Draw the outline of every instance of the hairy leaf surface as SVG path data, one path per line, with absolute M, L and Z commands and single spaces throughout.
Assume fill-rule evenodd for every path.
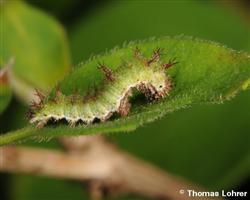
M 166 37 L 158 39 L 154 39 L 126 44 L 123 48 L 116 48 L 111 51 L 99 56 L 93 57 L 70 74 L 60 83 L 61 91 L 68 96 L 76 91 L 82 95 L 102 84 L 104 77 L 98 67 L 98 63 L 101 62 L 113 69 L 124 66 L 124 62 L 131 60 L 135 48 L 138 47 L 142 52 L 145 57 L 150 57 L 153 51 L 157 48 L 163 48 L 164 52 L 161 58 L 162 62 L 167 62 L 174 57 L 179 63 L 167 71 L 172 80 L 173 88 L 169 96 L 158 102 L 153 102 L 146 104 L 134 106 L 129 116 L 102 123 L 84 126 L 84 125 L 73 128 L 66 125 L 55 125 L 38 130 L 33 127 L 29 127 L 22 130 L 4 135 L 1 139 L 1 144 L 5 144 L 16 140 L 30 136 L 35 136 L 50 137 L 66 135 L 77 135 L 116 132 L 133 130 L 145 123 L 153 121 L 166 114 L 175 111 L 179 109 L 188 107 L 194 104 L 209 103 L 220 103 L 233 97 L 237 92 L 248 88 L 250 81 L 250 58 L 248 54 L 243 52 L 237 52 L 214 42 L 200 40 L 189 37 L 181 37 L 170 38 Z

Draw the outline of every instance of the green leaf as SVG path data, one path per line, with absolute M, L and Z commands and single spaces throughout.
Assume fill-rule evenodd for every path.
M 5 110 L 9 103 L 11 98 L 11 90 L 9 86 L 5 84 L 2 84 L 0 79 L 0 114 Z
M 135 107 L 129 116 L 106 122 L 92 125 L 80 126 L 73 128 L 66 126 L 55 125 L 54 127 L 48 127 L 38 130 L 33 127 L 28 127 L 2 136 L 0 142 L 1 145 L 16 141 L 30 136 L 53 137 L 65 135 L 77 135 L 116 132 L 133 130 L 141 125 L 155 120 L 163 116 L 168 113 L 197 104 L 206 103 L 220 103 L 233 97 L 238 91 L 246 89 L 250 82 L 250 58 L 248 54 L 234 51 L 216 43 L 202 40 L 185 37 L 177 37 L 173 38 L 165 37 L 163 38 L 131 43 L 120 49 L 117 48 L 103 55 L 92 58 L 65 78 L 60 84 L 63 94 L 71 94 L 75 91 L 79 91 L 82 94 L 86 93 L 88 89 L 102 82 L 103 78 L 97 68 L 99 60 L 114 69 L 121 65 L 125 61 L 130 59 L 133 55 L 133 51 L 137 46 L 141 49 L 144 55 L 150 56 L 155 48 L 159 47 L 167 50 L 161 57 L 163 62 L 175 57 L 180 63 L 169 70 L 169 74 L 173 82 L 173 88 L 168 97 L 157 103 L 153 103 Z
M 11 58 L 15 58 L 15 63 L 11 68 L 10 81 L 15 93 L 27 102 L 33 88 L 38 88 L 44 91 L 48 91 L 70 70 L 70 56 L 67 41 L 64 30 L 58 22 L 50 16 L 22 1 L 6 1 L 1 4 L 0 16 L 1 26 L 0 33 L 1 37 L 0 56 L 0 66 L 7 62 Z

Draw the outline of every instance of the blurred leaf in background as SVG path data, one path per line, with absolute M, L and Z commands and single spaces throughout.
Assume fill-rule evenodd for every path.
M 152 162 L 161 167 L 171 172 L 184 177 L 210 189 L 224 189 L 236 187 L 250 175 L 250 152 L 249 148 L 250 140 L 250 104 L 250 93 L 246 91 L 231 101 L 221 105 L 198 105 L 188 110 L 183 110 L 168 116 L 154 123 L 145 126 L 129 134 L 122 134 L 110 136 L 125 149 L 138 156 Z M 144 0 L 128 1 L 118 0 L 120 1 L 109 1 L 91 10 L 81 18 L 74 19 L 75 24 L 69 24 L 68 29 L 70 34 L 71 46 L 74 63 L 86 60 L 90 55 L 99 53 L 118 45 L 122 45 L 124 41 L 142 39 L 154 36 L 175 35 L 184 34 L 216 41 L 238 50 L 250 51 L 250 27 L 239 15 L 218 1 L 197 1 L 193 0 L 185 1 L 148 1 Z M 14 175 L 12 181 L 12 199 L 17 200 L 70 199 L 88 199 L 87 195 L 82 194 L 81 186 L 73 183 L 42 178 L 18 176 Z M 74 7 L 67 12 L 81 12 L 81 8 Z M 117 199 L 141 199 L 134 197 L 126 197 Z
M 9 87 L 7 85 L 3 84 L 0 83 L 0 115 L 3 112 L 8 105 L 10 101 L 11 97 L 11 91 Z
M 14 58 L 15 62 L 10 71 L 10 82 L 14 90 L 20 98 L 29 101 L 27 99 L 31 94 L 32 88 L 36 88 L 47 91 L 53 86 L 69 71 L 71 63 L 67 40 L 63 29 L 58 22 L 57 22 L 51 17 L 21 1 L 6 1 L 1 4 L 1 11 L 0 15 L 1 21 L 1 28 L 0 32 L 2 40 L 0 51 L 0 65 L 4 65 L 10 58 Z
M 71 62 L 69 47 L 67 38 L 63 27 L 55 19 L 44 12 L 36 8 L 31 6 L 23 1 L 0 1 L 0 36 L 1 41 L 0 50 L 0 111 L 1 115 L 0 120 L 1 133 L 24 126 L 28 122 L 25 119 L 25 114 L 27 111 L 27 104 L 31 99 L 26 97 L 32 96 L 35 88 L 45 91 L 47 91 L 59 81 L 70 70 Z M 7 177 L 1 174 L 0 183 L 0 194 L 0 199 L 8 199 L 12 193 L 12 185 L 7 191 Z M 14 98 L 8 108 L 10 101 L 12 88 L 19 99 L 24 100 L 26 105 L 22 104 Z M 5 68 L 9 61 L 13 57 L 15 61 L 12 65 Z M 8 190 L 11 193 L 7 194 Z

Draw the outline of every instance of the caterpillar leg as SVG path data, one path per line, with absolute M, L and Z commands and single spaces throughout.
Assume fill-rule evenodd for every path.
M 68 120 L 70 127 L 74 128 L 76 125 L 76 121 L 74 120 L 70 120 L 69 122 Z
M 40 129 L 44 127 L 47 123 L 49 119 L 45 118 L 47 119 L 44 119 L 38 122 L 36 126 L 39 130 Z

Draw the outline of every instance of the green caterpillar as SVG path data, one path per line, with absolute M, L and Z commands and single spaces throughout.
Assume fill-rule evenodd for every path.
M 92 124 L 96 118 L 103 122 L 109 119 L 114 113 L 118 113 L 122 116 L 126 116 L 129 112 L 131 106 L 129 102 L 129 98 L 132 94 L 132 90 L 136 89 L 145 95 L 148 99 L 160 99 L 167 95 L 171 89 L 171 81 L 168 75 L 166 75 L 166 70 L 173 65 L 177 63 L 173 58 L 167 63 L 161 63 L 160 59 L 161 55 L 160 47 L 153 52 L 151 57 L 147 59 L 143 57 L 139 49 L 137 47 L 131 54 L 132 60 L 127 62 L 126 65 L 120 67 L 113 71 L 103 64 L 100 64 L 99 68 L 104 74 L 106 78 L 105 82 L 94 97 L 89 95 L 82 96 L 80 95 L 65 95 L 58 89 L 54 98 L 44 103 L 44 96 L 38 92 L 37 94 L 40 98 L 40 102 L 31 104 L 31 111 L 29 112 L 30 122 L 37 124 L 37 127 L 40 128 L 46 125 L 48 121 L 52 119 L 56 121 L 64 119 L 72 126 L 79 122 L 86 124 Z

